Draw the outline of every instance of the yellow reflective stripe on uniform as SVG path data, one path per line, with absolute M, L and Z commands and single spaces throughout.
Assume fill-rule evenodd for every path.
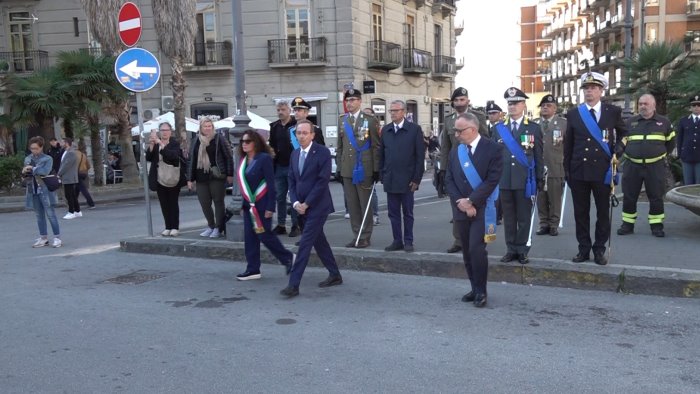
M 655 215 L 649 214 L 648 216 L 648 220 L 649 224 L 658 224 L 663 223 L 664 217 L 665 219 L 665 214 L 661 214 Z
M 636 164 L 649 164 L 654 163 L 664 158 L 668 154 L 664 153 L 663 155 L 656 157 L 648 159 L 636 159 L 631 157 L 626 154 L 623 154 L 624 157 L 632 162 Z
M 666 136 L 666 141 L 670 141 L 672 139 L 676 137 L 676 135 L 675 131 L 672 131 L 671 133 Z
M 625 222 L 633 224 L 636 222 L 637 214 L 638 213 L 627 213 L 623 211 L 622 214 L 622 221 Z
M 631 135 L 627 136 L 627 140 L 629 141 L 646 140 L 653 140 L 666 141 L 667 137 L 663 135 L 657 134 L 650 134 L 648 135 Z M 675 136 L 675 132 L 673 135 Z

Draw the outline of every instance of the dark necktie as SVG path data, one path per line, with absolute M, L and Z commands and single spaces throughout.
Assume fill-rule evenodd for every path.
M 471 145 L 467 145 L 468 149 L 468 152 L 470 160 L 473 160 L 473 156 L 472 147 Z
M 700 118 L 696 116 L 694 116 L 694 125 L 696 126 L 700 123 L 699 120 Z
M 395 124 L 394 123 L 394 128 L 395 134 L 397 134 L 399 129 L 399 126 Z
M 592 114 L 591 115 L 596 122 L 597 124 L 596 112 L 594 108 L 592 108 L 588 111 Z
M 512 133 L 514 136 L 517 135 L 517 129 L 518 127 L 517 122 L 513 122 L 512 127 Z
M 304 164 L 306 157 L 306 151 L 302 150 L 301 149 L 301 154 L 300 154 L 298 166 L 299 172 L 301 174 L 303 170 Z
M 544 132 L 544 129 L 547 129 L 549 121 L 547 120 L 543 120 L 542 123 L 542 128 Z
M 349 121 L 350 125 L 354 127 L 355 119 L 354 115 L 352 115 L 349 117 Z

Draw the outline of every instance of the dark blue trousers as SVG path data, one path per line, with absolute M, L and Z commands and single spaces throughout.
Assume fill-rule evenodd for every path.
M 260 243 L 262 242 L 267 248 L 282 264 L 291 263 L 293 258 L 293 254 L 283 246 L 277 235 L 271 231 L 272 218 L 268 218 L 261 217 L 265 232 L 260 234 L 255 233 L 248 210 L 243 210 L 245 252 L 247 263 L 247 271 L 252 272 L 259 272 L 261 264 L 260 255 Z
M 323 227 L 326 221 L 328 214 L 325 215 L 299 215 L 299 223 L 303 229 L 299 243 L 296 260 L 290 274 L 289 286 L 294 287 L 299 287 L 304 271 L 308 263 L 310 256 L 312 246 L 331 276 L 341 276 L 330 246 L 323 231 Z
M 388 216 L 391 223 L 393 239 L 393 243 L 400 243 L 406 245 L 413 245 L 413 230 L 414 218 L 413 214 L 414 202 L 414 192 L 408 192 L 406 193 L 387 193 L 387 198 Z M 403 217 L 403 234 L 402 231 L 402 215 Z
M 480 293 L 487 294 L 486 288 L 488 271 L 488 258 L 484 239 L 485 227 L 485 219 L 484 210 L 480 209 L 475 218 L 464 220 L 453 220 L 458 229 L 462 245 L 462 251 L 464 264 L 471 284 L 472 290 L 476 293 Z

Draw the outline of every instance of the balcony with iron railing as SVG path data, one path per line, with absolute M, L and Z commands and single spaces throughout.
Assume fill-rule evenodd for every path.
M 686 13 L 687 17 L 690 18 L 695 19 L 700 18 L 700 0 L 687 0 Z
M 22 51 L 0 52 L 0 74 L 12 73 L 23 74 L 31 73 L 47 69 L 49 66 L 48 52 L 40 50 L 30 50 L 28 51 Z
M 404 73 L 415 74 L 428 74 L 431 70 L 431 53 L 429 52 L 413 48 L 403 50 L 403 69 Z
M 268 40 L 268 63 L 271 68 L 286 67 L 313 67 L 326 66 L 327 62 L 326 47 L 327 41 L 325 37 L 319 37 L 315 38 L 283 39 Z
M 385 41 L 367 41 L 367 58 L 368 56 L 367 68 L 371 69 L 390 70 L 395 69 L 401 66 L 401 45 Z
M 463 32 L 464 28 L 464 21 L 462 21 L 459 26 L 455 26 L 454 31 L 455 29 L 455 34 L 458 38 Z
M 192 62 L 185 65 L 185 70 L 190 71 L 231 70 L 233 59 L 232 44 L 229 40 L 222 42 L 203 42 L 195 43 Z
M 456 60 L 454 57 L 444 56 L 433 56 L 433 66 L 432 75 L 434 79 L 450 79 L 454 77 L 457 73 L 456 64 Z
M 440 13 L 444 19 L 450 15 L 455 15 L 456 11 L 455 0 L 433 0 L 432 14 Z

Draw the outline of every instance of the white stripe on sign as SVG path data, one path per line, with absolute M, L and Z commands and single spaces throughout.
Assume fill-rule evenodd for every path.
M 132 30 L 130 29 L 140 28 L 141 24 L 140 22 L 140 18 L 136 18 L 128 20 L 127 20 L 120 22 L 119 23 L 119 30 L 121 31 Z

